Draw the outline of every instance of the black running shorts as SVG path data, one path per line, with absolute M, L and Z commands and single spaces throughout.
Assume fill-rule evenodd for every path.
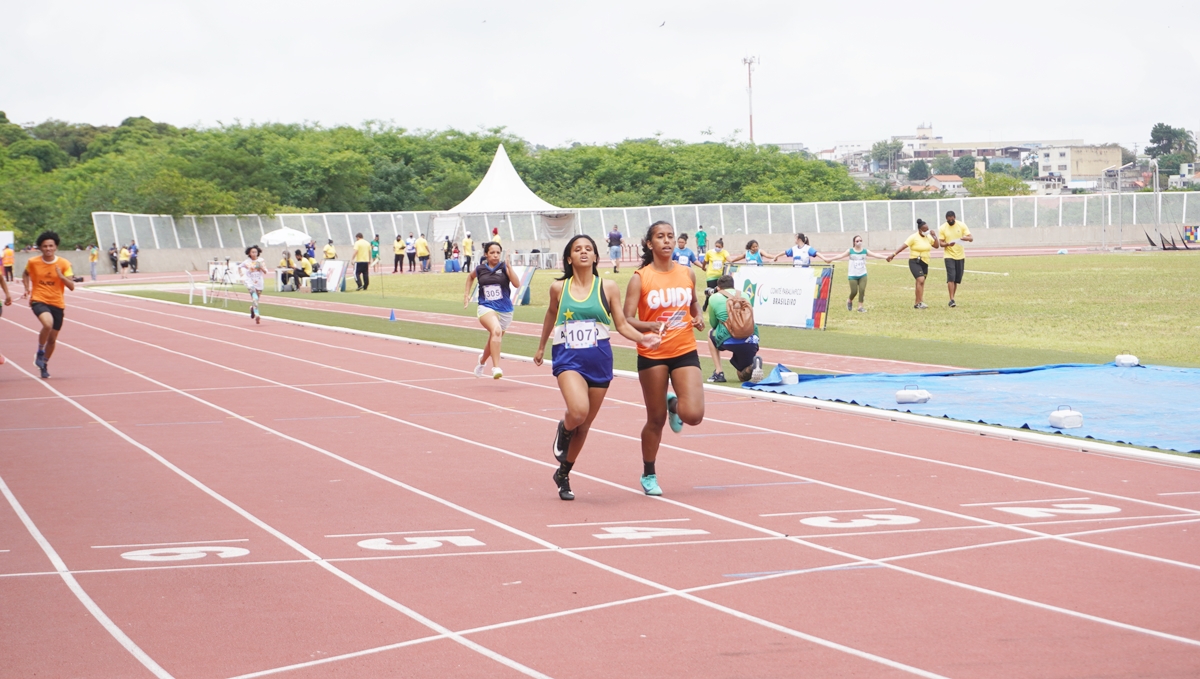
M 64 309 L 48 305 L 41 302 L 33 302 L 29 305 L 34 314 L 39 317 L 45 313 L 51 314 L 53 321 L 52 329 L 56 331 L 61 330 L 64 317 Z
M 698 370 L 701 366 L 698 354 L 696 350 L 677 356 L 665 359 L 659 359 L 649 358 L 639 355 L 637 361 L 637 370 L 640 372 L 658 366 L 666 366 L 669 373 L 677 369 L 687 367 L 696 367 Z

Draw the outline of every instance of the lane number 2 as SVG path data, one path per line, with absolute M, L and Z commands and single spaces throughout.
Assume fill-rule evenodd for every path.
M 432 549 L 441 547 L 447 543 L 460 547 L 471 547 L 484 546 L 485 543 L 473 537 L 467 536 L 423 536 L 403 538 L 407 544 L 394 544 L 387 538 L 376 538 L 364 540 L 357 543 L 359 547 L 367 549 L 385 551 L 403 551 Z
M 1046 518 L 1061 515 L 1101 515 L 1119 513 L 1121 508 L 1111 506 L 1095 504 L 1055 504 L 1048 507 L 993 507 L 997 510 L 1029 518 Z
M 822 516 L 808 517 L 800 520 L 801 523 L 809 526 L 821 528 L 863 528 L 879 526 L 898 526 L 919 523 L 919 519 L 915 517 L 889 514 L 864 514 L 862 518 L 843 520 L 830 516 Z
M 224 559 L 234 558 L 244 556 L 250 553 L 248 549 L 229 546 L 187 546 L 183 547 L 173 547 L 145 549 L 122 553 L 122 558 L 133 561 L 148 562 L 179 561 L 205 558 L 210 553 Z

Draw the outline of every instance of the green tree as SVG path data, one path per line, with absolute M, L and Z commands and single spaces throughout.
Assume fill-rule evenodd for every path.
M 1022 180 L 1006 174 L 991 172 L 986 172 L 982 178 L 965 178 L 963 184 L 971 197 L 998 196 L 1014 196 L 1029 195 L 1032 189 Z
M 11 123 L 4 112 L 0 110 L 0 146 L 7 146 L 21 140 L 28 139 L 29 135 L 18 125 Z
M 1190 132 L 1182 127 L 1176 128 L 1164 123 L 1157 123 L 1152 128 L 1150 138 L 1151 145 L 1146 147 L 1147 154 L 1154 158 L 1170 154 L 1182 154 L 1187 156 L 1187 162 L 1192 162 L 1197 151 L 1196 141 Z
M 112 132 L 115 128 L 108 126 L 97 127 L 89 124 L 77 124 L 51 119 L 25 129 L 32 138 L 53 142 L 67 154 L 77 160 L 87 151 L 88 146 L 98 135 Z
M 1193 159 L 1191 155 L 1183 153 L 1171 153 L 1158 157 L 1158 162 L 1160 177 L 1165 184 L 1165 177 L 1170 175 L 1179 174 L 1181 163 L 1192 162 Z
M 68 164 L 70 157 L 54 142 L 25 138 L 8 145 L 7 151 L 10 158 L 30 157 L 37 160 L 43 172 L 49 172 L 58 167 Z
M 975 168 L 976 158 L 971 155 L 965 155 L 956 159 L 954 163 L 954 173 L 963 178 L 975 177 Z
M 917 160 L 909 167 L 908 174 L 909 180 L 917 181 L 920 180 L 928 179 L 930 175 L 930 171 L 929 167 L 924 160 Z
M 894 169 L 893 162 L 899 155 L 903 149 L 903 141 L 894 141 L 882 140 L 873 144 L 870 154 L 871 159 L 890 169 Z
M 955 159 L 948 155 L 940 155 L 935 157 L 932 164 L 933 174 L 938 175 L 944 175 L 955 174 Z

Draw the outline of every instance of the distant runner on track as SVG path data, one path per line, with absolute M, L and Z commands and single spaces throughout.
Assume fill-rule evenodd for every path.
M 265 263 L 261 257 L 261 249 L 256 245 L 252 245 L 244 251 L 248 258 L 238 265 L 251 299 L 250 316 L 257 324 L 261 324 L 261 316 L 259 310 L 259 299 L 264 287 L 264 281 L 267 271 Z
M 0 312 L 2 312 L 4 306 L 10 306 L 12 303 L 12 298 L 4 276 L 0 276 L 0 289 L 2 289 L 4 294 L 4 299 L 3 306 L 0 306 Z M 5 359 L 1 353 L 0 356 L 0 365 L 4 364 Z
M 499 379 L 504 376 L 500 366 L 502 337 L 512 321 L 513 313 L 511 287 L 520 287 L 520 280 L 506 261 L 501 261 L 502 249 L 499 243 L 489 242 L 482 245 L 485 258 L 467 277 L 464 298 L 464 309 L 469 305 L 472 284 L 478 280 L 478 298 L 477 319 L 490 334 L 473 373 L 480 378 L 484 376 L 484 367 L 490 355 L 493 362 L 492 378 Z
M 647 495 L 661 495 L 655 464 L 664 425 L 669 420 L 672 431 L 679 433 L 684 425 L 699 425 L 704 415 L 704 398 L 703 381 L 694 330 L 704 331 L 704 324 L 695 296 L 695 276 L 691 269 L 680 265 L 672 259 L 676 241 L 672 225 L 662 220 L 651 225 L 642 244 L 642 264 L 629 281 L 624 306 L 625 315 L 636 330 L 643 332 L 658 332 L 662 338 L 660 346 L 654 348 L 638 347 L 637 367 L 648 419 L 640 434 L 643 463 L 642 488 Z M 674 395 L 668 391 L 668 385 L 675 387 Z
M 553 476 L 561 500 L 576 499 L 570 487 L 569 475 L 582 449 L 590 427 L 600 409 L 613 376 L 613 358 L 609 337 L 609 324 L 627 338 L 648 349 L 656 348 L 660 342 L 659 334 L 638 332 L 626 319 L 621 305 L 619 288 L 613 280 L 603 280 L 598 273 L 598 255 L 596 243 L 590 236 L 580 234 L 573 237 L 566 245 L 563 255 L 564 275 L 550 285 L 550 299 L 534 364 L 542 366 L 546 344 L 553 333 L 552 352 L 553 371 L 566 405 L 565 417 L 559 421 L 552 447 L 553 453 L 560 466 Z
M 42 325 L 38 339 L 38 347 L 35 362 L 43 379 L 49 379 L 48 364 L 56 346 L 57 336 L 63 325 L 66 289 L 74 290 L 75 284 L 72 268 L 69 261 L 56 255 L 60 240 L 57 232 L 47 231 L 39 235 L 36 242 L 42 256 L 28 259 L 23 278 L 25 293 L 30 299 L 30 308 Z

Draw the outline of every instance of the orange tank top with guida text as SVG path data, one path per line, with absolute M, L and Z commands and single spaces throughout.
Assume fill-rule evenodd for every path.
M 693 319 L 690 310 L 694 294 L 694 284 L 687 268 L 672 261 L 671 269 L 666 273 L 655 270 L 652 264 L 637 270 L 635 274 L 641 276 L 641 293 L 638 303 L 638 317 L 641 321 L 666 324 L 660 346 L 652 350 L 638 346 L 639 355 L 654 359 L 669 359 L 696 350 L 697 346 L 691 325 Z

